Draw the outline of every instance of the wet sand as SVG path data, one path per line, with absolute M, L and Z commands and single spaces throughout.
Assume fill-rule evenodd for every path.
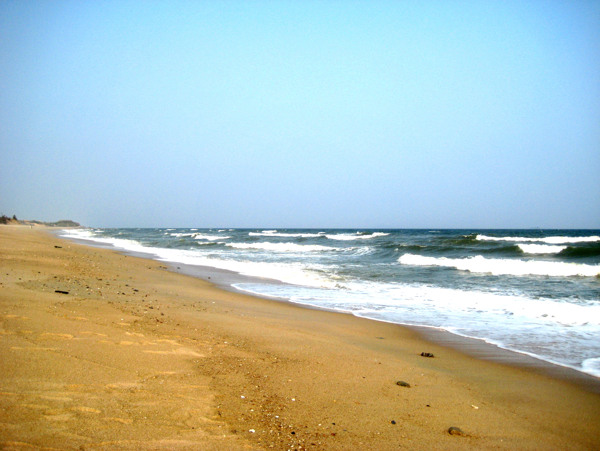
M 371 450 L 406 449 L 598 449 L 600 445 L 600 399 L 595 378 L 585 378 L 585 384 L 568 372 L 555 378 L 536 367 L 507 365 L 501 361 L 488 361 L 433 342 L 409 328 L 228 292 L 200 279 L 173 272 L 159 262 L 119 254 L 110 250 L 83 246 L 56 238 L 43 229 L 0 225 L 0 446 L 4 449 L 273 449 Z M 449 427 L 461 428 L 463 435 L 449 435 Z M 432 353 L 434 357 L 421 357 L 422 352 Z M 411 387 L 396 384 L 405 380 Z

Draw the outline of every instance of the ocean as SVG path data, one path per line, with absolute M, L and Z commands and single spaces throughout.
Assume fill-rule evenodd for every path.
M 228 282 L 236 290 L 310 306 L 334 310 L 380 321 L 442 329 L 458 335 L 480 339 L 497 346 L 600 377 L 600 230 L 434 230 L 246 229 L 155 228 L 151 229 L 66 229 L 59 234 L 64 238 L 82 240 L 93 245 L 107 245 L 125 252 L 140 253 L 160 261 L 232 271 Z

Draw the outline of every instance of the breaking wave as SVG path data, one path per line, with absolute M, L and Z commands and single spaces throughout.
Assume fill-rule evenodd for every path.
M 566 246 L 553 245 L 533 244 L 518 244 L 518 246 L 524 253 L 529 254 L 556 254 L 561 252 L 568 247 Z
M 313 252 L 334 251 L 339 249 L 333 247 L 318 245 L 306 245 L 291 243 L 281 243 L 262 242 L 258 243 L 227 243 L 226 246 L 237 249 L 244 249 L 263 250 L 282 253 L 289 252 L 303 253 L 304 252 Z
M 359 231 L 355 234 L 327 234 L 325 235 L 328 239 L 344 241 L 363 240 L 375 238 L 379 237 L 388 236 L 390 233 L 380 232 L 375 232 L 371 234 L 361 234 Z
M 481 234 L 477 234 L 476 240 L 483 241 L 498 241 L 521 242 L 538 242 L 550 244 L 586 243 L 600 241 L 600 236 L 589 236 L 581 237 L 561 236 L 539 237 L 494 237 Z
M 582 276 L 595 277 L 600 274 L 600 265 L 591 265 L 565 262 L 561 262 L 506 259 L 494 259 L 478 256 L 462 258 L 433 257 L 410 254 L 404 254 L 397 260 L 402 264 L 416 266 L 428 266 L 447 267 L 477 273 L 484 273 L 496 275 L 507 275 L 522 276 L 526 275 L 547 276 Z

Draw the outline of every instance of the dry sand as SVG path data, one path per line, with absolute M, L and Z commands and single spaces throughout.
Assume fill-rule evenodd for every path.
M 433 344 L 408 328 L 223 291 L 204 281 L 169 271 L 158 262 L 122 255 L 109 250 L 85 247 L 55 238 L 42 229 L 0 225 L 0 449 L 187 449 L 216 450 L 255 449 L 375 450 L 408 449 L 550 449 L 600 449 L 600 395 L 571 381 L 552 378 L 536 371 L 473 358 L 454 349 Z M 465 435 L 449 435 L 449 427 L 459 427 Z M 399 379 L 410 383 L 410 388 L 397 385 Z M 435 354 L 433 358 L 421 357 L 421 351 Z

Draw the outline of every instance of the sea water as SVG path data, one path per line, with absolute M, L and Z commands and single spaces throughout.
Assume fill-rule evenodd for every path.
M 527 354 L 600 377 L 600 230 L 419 230 L 195 229 L 69 229 L 62 232 L 63 237 L 112 246 L 123 251 L 141 253 L 161 261 L 229 270 L 252 278 L 230 279 L 233 288 L 261 296 L 283 299 L 296 303 L 350 313 L 357 316 L 401 324 L 435 327 L 463 336 L 478 338 L 501 347 Z

